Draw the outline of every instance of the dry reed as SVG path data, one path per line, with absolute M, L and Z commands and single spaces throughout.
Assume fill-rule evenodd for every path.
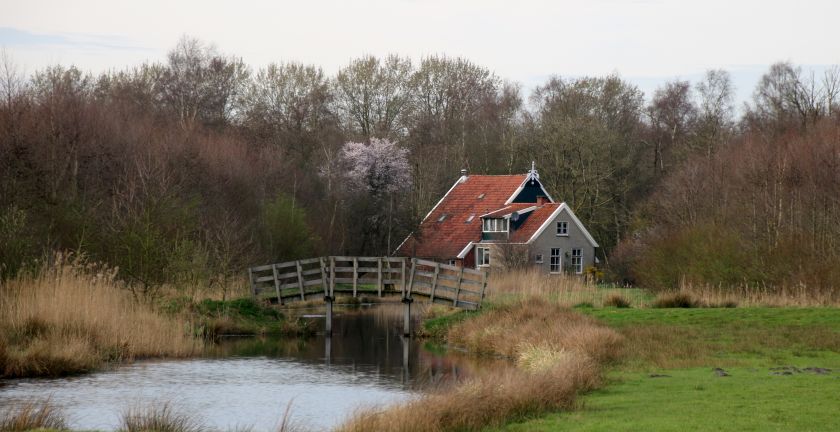
M 0 431 L 7 432 L 28 431 L 42 429 L 63 430 L 67 429 L 63 414 L 58 408 L 51 404 L 50 399 L 28 402 L 21 405 L 4 407 L 0 414 Z
M 840 290 L 834 289 L 816 289 L 803 284 L 792 286 L 773 287 L 748 285 L 726 286 L 697 285 L 682 280 L 679 287 L 678 291 L 692 295 L 703 305 L 713 307 L 723 306 L 728 307 L 736 306 L 751 307 L 840 307 Z
M 573 408 L 577 393 L 596 387 L 598 383 L 597 367 L 591 360 L 581 356 L 569 355 L 556 362 L 548 369 L 536 371 L 508 368 L 492 373 L 486 373 L 476 376 L 457 386 L 437 393 L 428 394 L 409 402 L 381 410 L 373 409 L 361 410 L 336 430 L 343 432 L 382 431 L 413 431 L 432 432 L 452 430 L 479 430 L 485 427 L 500 425 L 510 420 L 545 411 Z
M 150 431 L 161 432 L 201 432 L 207 430 L 199 421 L 189 415 L 177 412 L 169 402 L 160 404 L 134 408 L 130 409 L 123 413 L 122 418 L 122 424 L 120 430 L 126 432 L 146 432 Z
M 532 297 L 544 298 L 568 307 L 579 305 L 604 306 L 606 300 L 612 296 L 621 296 L 629 302 L 628 306 L 639 307 L 647 305 L 648 296 L 640 290 L 629 290 L 625 288 L 601 286 L 584 277 L 563 274 L 549 275 L 533 269 L 494 273 L 490 278 L 486 297 L 489 302 L 498 304 L 503 303 L 515 302 Z
M 151 306 L 136 301 L 122 284 L 116 280 L 114 272 L 58 257 L 54 263 L 33 275 L 23 274 L 5 283 L 0 292 L 0 377 L 54 376 L 89 371 L 109 361 L 122 361 L 148 357 L 176 357 L 192 355 L 202 348 L 202 341 L 193 337 L 188 323 L 156 313 Z
M 622 338 L 617 332 L 598 324 L 595 320 L 538 297 L 530 297 L 514 302 L 507 302 L 493 307 L 481 314 L 455 325 L 448 333 L 449 343 L 463 346 L 472 352 L 507 357 L 515 361 L 515 367 L 484 371 L 454 386 L 384 410 L 362 409 L 337 429 L 342 432 L 375 430 L 406 431 L 478 430 L 488 426 L 499 425 L 512 419 L 543 412 L 573 408 L 577 394 L 595 388 L 601 383 L 601 363 L 615 361 L 622 351 Z

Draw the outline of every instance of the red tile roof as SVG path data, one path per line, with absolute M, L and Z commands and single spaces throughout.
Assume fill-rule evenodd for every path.
M 481 223 L 480 216 L 501 209 L 507 201 L 527 178 L 527 173 L 518 175 L 469 175 L 464 181 L 458 182 L 421 223 L 418 236 L 412 235 L 398 248 L 397 254 L 406 256 L 429 257 L 443 259 L 454 259 L 471 241 L 476 242 L 481 240 Z M 471 215 L 473 219 L 467 222 Z
M 511 233 L 509 242 L 513 243 L 527 243 L 533 235 L 543 224 L 562 204 L 560 203 L 547 203 L 530 212 L 524 222 L 515 230 Z

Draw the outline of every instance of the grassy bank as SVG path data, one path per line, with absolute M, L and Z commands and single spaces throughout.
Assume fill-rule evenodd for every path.
M 573 412 L 560 412 L 520 423 L 512 423 L 497 429 L 514 431 L 617 430 L 838 430 L 840 422 L 834 413 L 840 388 L 840 312 L 832 308 L 789 308 L 741 307 L 737 308 L 648 309 L 586 308 L 580 310 L 606 324 L 622 334 L 627 342 L 623 361 L 611 369 L 605 386 L 583 397 L 583 409 Z

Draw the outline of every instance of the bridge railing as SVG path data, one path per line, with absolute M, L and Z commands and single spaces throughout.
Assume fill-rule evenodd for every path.
M 248 270 L 252 294 L 255 298 L 276 299 L 279 304 L 316 298 L 334 299 L 337 292 L 357 297 L 363 295 L 398 295 L 410 301 L 417 297 L 424 297 L 435 303 L 440 303 L 466 309 L 479 309 L 487 284 L 487 274 L 482 271 L 463 268 L 422 259 L 399 257 L 366 257 L 328 256 L 253 267 Z

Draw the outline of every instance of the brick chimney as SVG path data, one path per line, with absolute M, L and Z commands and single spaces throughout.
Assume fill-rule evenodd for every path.
M 538 206 L 542 206 L 549 203 L 549 201 L 547 197 L 543 196 L 537 196 L 537 204 Z

